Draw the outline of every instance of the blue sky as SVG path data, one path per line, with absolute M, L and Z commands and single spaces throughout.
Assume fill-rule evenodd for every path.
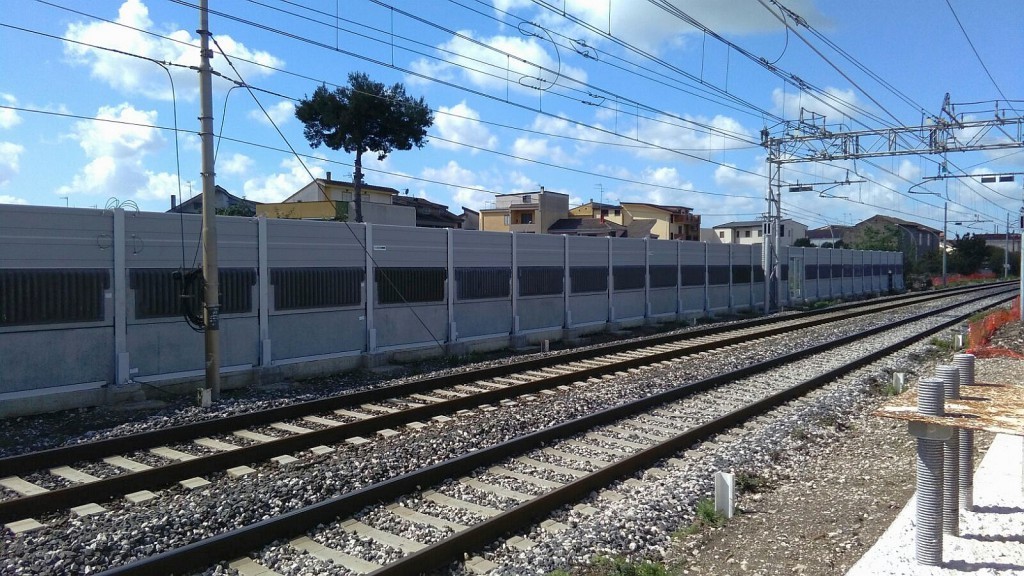
M 211 2 L 216 72 L 254 86 L 259 105 L 246 90 L 219 79 L 214 84 L 214 123 L 218 134 L 217 183 L 235 194 L 259 201 L 279 201 L 328 170 L 339 180 L 350 179 L 353 157 L 341 151 L 309 148 L 292 106 L 322 83 L 343 85 L 354 70 L 386 83 L 401 82 L 436 111 L 425 148 L 395 152 L 383 161 L 364 155 L 366 183 L 391 187 L 447 205 L 454 212 L 485 207 L 494 194 L 544 189 L 570 194 L 570 203 L 633 201 L 690 206 L 703 215 L 705 227 L 733 220 L 758 219 L 765 210 L 766 164 L 759 134 L 764 126 L 777 135 L 780 119 L 797 119 L 801 107 L 825 114 L 829 123 L 860 129 L 921 125 L 924 113 L 937 114 L 946 92 L 968 118 L 991 119 L 997 98 L 1005 115 L 1007 97 L 1024 112 L 1024 2 L 1013 0 L 907 0 L 902 2 L 789 0 L 782 3 L 812 26 L 786 30 L 770 0 L 388 0 L 228 0 Z M 28 0 L 6 3 L 0 23 L 0 203 L 101 208 L 131 200 L 143 210 L 166 211 L 172 193 L 187 198 L 199 190 L 198 76 L 197 2 L 161 0 Z M 880 212 L 942 228 L 942 198 L 906 193 L 921 178 L 938 174 L 938 157 L 906 156 L 866 161 L 787 165 L 782 178 L 792 184 L 850 179 L 865 182 L 819 192 L 783 193 L 783 214 L 813 227 L 853 223 Z M 949 195 L 951 232 L 1002 230 L 1008 211 L 1015 218 L 1021 204 L 1022 177 L 1013 182 L 985 187 L 973 179 L 939 181 L 914 189 Z M 1024 171 L 1024 150 L 950 154 L 950 173 L 970 174 Z M 828 40 L 902 95 L 876 81 L 823 41 Z M 797 77 L 828 96 L 811 96 L 780 77 Z M 778 69 L 775 75 L 757 63 L 761 58 Z

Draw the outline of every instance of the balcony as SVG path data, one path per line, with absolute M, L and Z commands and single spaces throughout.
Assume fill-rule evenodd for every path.
M 540 233 L 539 226 L 536 224 L 511 224 L 509 228 L 511 232 L 530 233 Z

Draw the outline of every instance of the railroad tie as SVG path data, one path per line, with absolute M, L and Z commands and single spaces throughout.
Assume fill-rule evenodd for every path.
M 100 478 L 68 466 L 62 466 L 50 469 L 50 473 L 56 476 L 60 477 L 77 484 L 86 484 L 99 481 Z
M 17 476 L 8 476 L 10 477 L 0 478 L 0 485 L 23 496 L 32 496 L 50 491 L 43 487 L 27 481 Z
M 241 558 L 229 563 L 229 567 L 237 571 L 240 576 L 281 576 L 280 574 L 256 562 L 249 558 Z
M 487 518 L 499 515 L 502 511 L 494 508 L 477 504 L 452 497 L 446 495 L 432 490 L 429 490 L 422 493 L 423 498 L 438 504 L 452 508 L 462 509 L 482 517 Z
M 468 527 L 462 524 L 422 513 L 398 504 L 393 503 L 386 507 L 391 513 L 398 517 L 414 523 L 432 526 L 439 528 L 449 528 L 456 532 L 465 531 Z
M 494 485 L 469 477 L 459 478 L 459 482 L 476 490 L 525 502 L 534 499 L 533 495 L 528 494 L 521 492 Z
M 487 470 L 493 474 L 517 479 L 537 486 L 548 490 L 562 487 L 562 483 L 557 482 L 535 477 L 528 474 L 518 472 L 499 466 L 493 466 Z
M 370 538 L 382 544 L 390 546 L 402 550 L 405 554 L 410 554 L 426 548 L 426 544 L 416 541 L 378 529 L 353 519 L 348 519 L 340 525 L 344 530 L 358 535 Z
M 364 574 L 371 572 L 382 566 L 325 546 L 305 536 L 290 540 L 290 545 L 298 550 L 306 552 L 319 559 L 329 562 L 333 562 L 355 573 Z
M 535 468 L 547 470 L 557 473 L 577 478 L 585 476 L 589 473 L 583 471 L 562 466 L 526 457 L 520 457 L 516 459 L 522 463 Z
M 113 466 L 132 472 L 139 472 L 151 469 L 152 466 L 120 456 L 111 456 L 103 459 L 104 462 Z

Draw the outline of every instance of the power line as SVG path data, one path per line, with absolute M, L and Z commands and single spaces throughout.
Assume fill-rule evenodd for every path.
M 983 60 L 974 44 L 962 23 L 953 6 L 949 0 L 945 0 L 947 5 L 963 35 L 979 63 L 988 77 L 992 84 L 1003 99 L 1009 103 L 1010 101 L 1003 92 Z M 1011 104 L 1011 108 L 1014 112 L 1019 113 Z

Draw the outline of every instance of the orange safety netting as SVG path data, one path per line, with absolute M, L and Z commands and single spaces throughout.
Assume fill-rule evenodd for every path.
M 1004 348 L 989 346 L 991 339 L 998 328 L 1020 319 L 1020 308 L 1021 304 L 1020 297 L 1016 297 L 1009 309 L 1001 309 L 985 316 L 982 320 L 969 323 L 968 346 L 967 352 L 981 358 L 988 357 L 1010 357 L 1024 359 L 1024 355 L 1018 349 L 1017 351 Z
M 967 275 L 958 274 L 958 273 L 947 274 L 947 284 L 950 285 L 961 282 L 985 280 L 991 280 L 997 278 L 997 275 L 993 272 L 979 272 Z M 930 280 L 933 287 L 941 287 L 943 284 L 943 276 L 932 276 Z

